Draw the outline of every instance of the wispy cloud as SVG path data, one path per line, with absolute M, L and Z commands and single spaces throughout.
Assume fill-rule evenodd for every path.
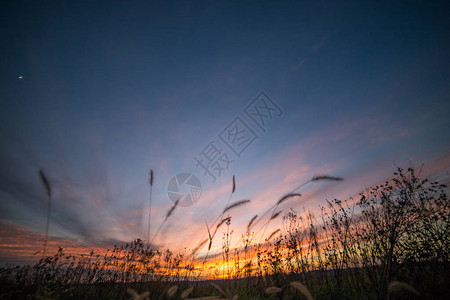
M 314 52 L 318 51 L 321 48 L 328 42 L 329 38 L 330 37 L 325 37 L 323 38 L 317 43 L 312 46 L 309 50 L 309 51 Z

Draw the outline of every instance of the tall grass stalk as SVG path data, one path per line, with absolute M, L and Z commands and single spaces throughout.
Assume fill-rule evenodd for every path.
M 153 170 L 150 170 L 150 179 L 149 177 L 150 191 L 149 201 L 148 212 L 148 224 L 147 237 L 147 241 L 150 246 L 150 236 L 151 220 L 151 216 L 152 198 L 152 189 L 154 177 L 153 172 Z
M 45 234 L 45 238 L 43 248 L 43 254 L 44 258 L 46 254 L 46 249 L 48 240 L 48 236 L 50 219 L 51 207 L 51 187 L 49 182 L 42 169 L 39 171 L 39 175 L 42 183 L 43 184 L 47 194 L 48 198 L 47 212 L 47 216 Z
M 362 295 L 369 299 L 384 299 L 401 296 L 419 296 L 428 299 L 447 299 L 450 284 L 448 274 L 450 258 L 450 205 L 447 194 L 448 188 L 434 181 L 419 180 L 412 169 L 405 171 L 399 169 L 395 176 L 351 198 L 344 200 L 332 199 L 320 208 L 320 215 L 305 211 L 300 212 L 291 208 L 283 217 L 282 226 L 271 233 L 263 243 L 251 244 L 250 240 L 255 234 L 251 228 L 259 217 L 253 216 L 245 229 L 241 246 L 231 248 L 232 235 L 231 216 L 221 219 L 216 228 L 227 224 L 223 234 L 222 246 L 206 264 L 194 256 L 209 241 L 207 256 L 214 236 L 212 228 L 206 223 L 207 238 L 194 249 L 191 257 L 184 256 L 184 252 L 174 253 L 169 250 L 154 250 L 146 246 L 145 241 L 139 240 L 116 247 L 105 254 L 65 254 L 62 248 L 53 256 L 43 258 L 34 266 L 0 269 L 0 295 L 7 293 L 6 299 L 41 298 L 76 298 L 90 290 L 91 294 L 85 298 L 105 299 L 126 297 L 127 288 L 133 289 L 132 297 L 143 296 L 153 299 L 195 297 L 210 299 L 221 297 L 250 299 L 267 297 L 285 299 L 294 299 L 299 296 L 309 299 L 316 298 L 359 299 Z M 169 209 L 154 238 L 174 212 L 178 202 Z M 49 182 L 42 171 L 41 179 L 49 197 L 52 193 Z M 280 219 L 280 209 L 271 210 L 270 220 Z M 201 275 L 208 279 L 231 278 L 213 282 L 199 281 Z M 290 197 L 284 196 L 274 204 L 276 209 Z M 329 179 L 322 176 L 310 181 Z M 193 281 L 198 282 L 193 290 Z
M 233 195 L 236 189 L 236 184 L 235 175 L 233 175 L 232 180 L 232 189 L 230 195 L 224 208 L 222 211 L 216 218 L 212 223 L 212 227 L 217 222 L 216 228 L 213 234 L 212 235 L 210 234 L 208 225 L 207 224 L 208 230 L 208 236 L 209 242 L 208 247 L 208 251 L 204 259 L 205 263 L 207 259 L 211 248 L 214 237 L 217 231 L 220 226 L 226 219 L 227 218 L 223 219 L 224 213 L 235 206 L 230 207 L 229 205 L 231 201 Z M 203 234 L 200 240 L 195 248 L 195 252 L 193 251 L 192 253 L 197 253 L 204 244 L 205 234 Z M 235 202 L 236 206 L 249 202 L 249 200 L 243 200 L 244 202 L 239 204 Z
M 155 239 L 159 233 L 163 226 L 169 218 L 173 213 L 178 205 L 180 201 L 180 199 L 179 198 L 169 210 L 166 215 L 163 221 L 158 228 L 158 229 L 155 233 L 152 239 L 151 240 L 150 244 L 152 244 Z

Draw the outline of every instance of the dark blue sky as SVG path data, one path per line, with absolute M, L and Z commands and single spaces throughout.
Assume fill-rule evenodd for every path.
M 249 211 L 235 216 L 237 227 L 291 189 L 315 175 L 327 173 L 347 178 L 342 185 L 316 185 L 309 188 L 312 196 L 296 206 L 314 209 L 330 197 L 347 197 L 383 179 L 398 165 L 422 165 L 429 174 L 448 174 L 450 157 L 449 123 L 450 101 L 450 10 L 445 1 L 398 1 L 394 3 L 326 1 L 248 2 L 88 1 L 6 1 L 1 7 L 0 80 L 0 219 L 2 223 L 27 228 L 35 233 L 43 233 L 47 201 L 36 171 L 43 167 L 55 190 L 50 235 L 89 244 L 100 244 L 116 240 L 127 241 L 134 237 L 145 237 L 149 168 L 155 171 L 153 228 L 160 223 L 171 204 L 167 194 L 167 185 L 172 177 L 183 171 L 199 177 L 204 193 L 195 205 L 178 210 L 177 223 L 169 223 L 157 243 L 178 248 L 184 243 L 170 234 L 181 230 L 186 238 L 193 238 L 226 205 L 232 174 L 236 175 L 238 186 L 234 199 L 247 198 L 252 200 Z M 217 136 L 238 115 L 259 137 L 238 158 Z M 212 140 L 234 161 L 214 182 L 197 167 L 194 159 Z M 263 132 L 242 110 L 263 90 L 283 111 L 281 116 L 272 118 Z

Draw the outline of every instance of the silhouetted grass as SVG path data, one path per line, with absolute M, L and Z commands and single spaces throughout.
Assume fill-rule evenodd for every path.
M 414 169 L 399 169 L 392 178 L 363 192 L 353 199 L 327 201 L 318 216 L 306 211 L 277 211 L 278 204 L 300 194 L 290 194 L 281 198 L 269 210 L 268 219 L 257 232 L 251 230 L 262 218 L 255 216 L 249 220 L 246 233 L 239 239 L 239 247 L 231 247 L 233 235 L 231 214 L 224 218 L 224 213 L 240 209 L 248 200 L 239 201 L 230 205 L 229 201 L 217 220 L 213 234 L 207 226 L 208 238 L 200 242 L 189 255 L 151 248 L 148 243 L 138 239 L 124 245 L 116 246 L 102 255 L 93 252 L 87 255 L 66 255 L 61 247 L 54 256 L 45 257 L 33 266 L 0 269 L 0 292 L 4 299 L 29 298 L 96 298 L 100 299 L 123 298 L 175 299 L 209 297 L 204 299 L 342 299 L 445 299 L 449 292 L 450 208 L 445 186 L 431 180 L 418 178 Z M 221 258 L 221 264 L 215 265 L 213 260 L 206 260 L 218 229 L 222 229 L 222 249 L 215 257 Z M 283 216 L 282 226 L 265 237 L 265 229 L 270 221 Z M 178 206 L 176 202 L 167 213 L 160 229 Z M 232 195 L 237 187 L 233 176 Z M 256 243 L 254 237 L 259 235 L 262 239 Z M 203 248 L 207 252 L 199 256 Z

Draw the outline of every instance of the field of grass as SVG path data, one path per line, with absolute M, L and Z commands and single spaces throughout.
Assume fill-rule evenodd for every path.
M 124 245 L 118 245 L 104 253 L 93 253 L 76 256 L 65 254 L 62 248 L 54 255 L 45 257 L 33 266 L 7 267 L 0 269 L 0 299 L 183 299 L 188 298 L 223 299 L 446 299 L 450 292 L 450 209 L 446 186 L 431 180 L 419 178 L 414 169 L 399 170 L 382 184 L 368 189 L 354 199 L 328 201 L 319 216 L 306 211 L 278 211 L 278 205 L 300 195 L 292 194 L 281 197 L 267 212 L 270 216 L 264 223 L 258 215 L 249 220 L 246 233 L 236 239 L 241 240 L 237 248 L 232 245 L 232 211 L 246 204 L 242 201 L 229 204 L 217 219 L 217 224 L 206 226 L 207 238 L 186 253 L 174 253 L 169 250 L 153 249 L 145 242 L 138 239 Z M 220 235 L 222 240 L 221 253 L 210 253 L 212 241 Z M 265 232 L 270 222 L 282 217 L 282 227 L 272 232 Z M 166 215 L 166 221 L 177 206 L 176 203 Z M 233 193 L 236 186 L 233 178 Z

